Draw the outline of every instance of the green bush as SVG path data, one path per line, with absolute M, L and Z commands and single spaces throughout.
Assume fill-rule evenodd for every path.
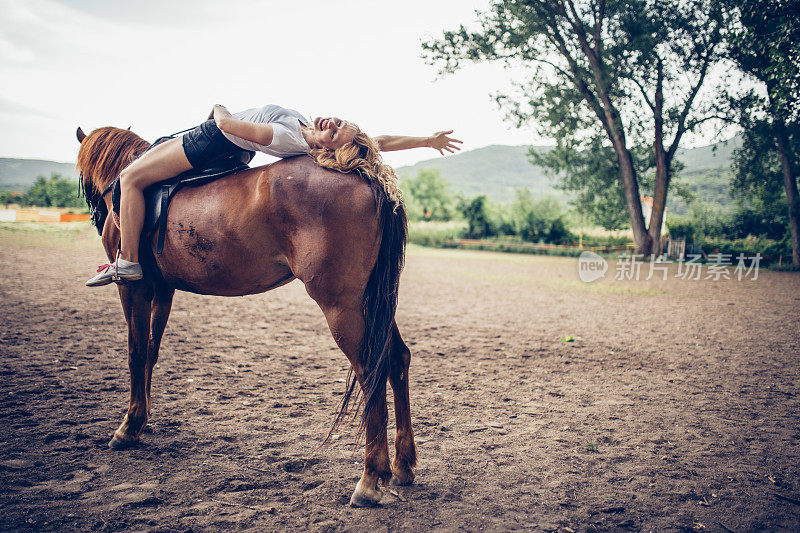
M 668 232 L 674 236 L 685 236 L 688 242 L 698 242 L 708 239 L 739 240 L 751 237 L 763 237 L 776 241 L 784 241 L 788 234 L 788 223 L 786 202 L 783 198 L 769 204 L 756 199 L 748 202 L 740 201 L 734 211 L 722 213 L 700 202 L 693 202 L 687 215 L 680 217 L 668 216 L 667 221 Z
M 746 203 L 741 203 L 737 209 L 731 215 L 731 219 L 724 234 L 729 238 L 734 239 L 744 238 L 748 236 L 763 236 L 775 240 L 782 240 L 789 231 L 788 209 L 785 197 L 769 204 L 756 199 Z
M 24 206 L 53 207 L 81 207 L 85 205 L 84 199 L 77 197 L 77 185 L 74 181 L 64 178 L 59 174 L 53 173 L 49 179 L 39 175 L 31 186 L 19 199 L 20 204 Z
M 687 217 L 676 217 L 668 216 L 667 219 L 666 224 L 669 236 L 675 238 L 684 238 L 689 242 L 694 242 L 696 231 L 696 225 L 695 221 Z
M 399 185 L 403 192 L 406 205 L 406 210 L 409 220 L 416 221 L 422 220 L 431 221 L 447 221 L 453 219 L 454 209 L 454 197 L 450 189 L 450 185 L 440 174 L 437 169 L 421 169 L 415 177 L 402 180 Z
M 558 201 L 550 197 L 546 197 L 536 200 L 528 188 L 517 189 L 515 199 L 511 206 L 511 224 L 514 234 L 526 241 L 553 244 L 565 244 L 576 240 L 573 234 L 567 229 L 564 212 Z
M 763 256 L 776 257 L 780 255 L 785 256 L 791 256 L 791 246 L 788 238 L 780 241 L 771 239 L 764 237 L 756 237 L 750 236 L 742 239 L 708 238 L 704 239 L 699 243 L 706 254 L 714 253 L 717 249 L 720 253 L 727 254 L 731 254 L 732 260 L 735 264 L 737 255 L 744 254 L 748 257 L 759 253 Z
M 590 235 L 584 234 L 582 237 L 582 242 L 583 246 L 588 247 L 617 246 L 622 246 L 630 244 L 632 241 L 632 237 L 628 235 L 615 236 L 611 235 Z
M 459 207 L 465 218 L 467 225 L 466 231 L 463 234 L 464 237 L 472 239 L 479 239 L 497 235 L 497 223 L 493 223 L 488 198 L 484 195 L 480 195 L 468 200 L 461 200 Z

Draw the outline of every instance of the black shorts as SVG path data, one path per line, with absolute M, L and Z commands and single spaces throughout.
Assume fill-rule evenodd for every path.
M 217 126 L 213 119 L 205 122 L 183 135 L 182 143 L 185 154 L 192 167 L 199 170 L 212 166 L 215 160 L 228 157 L 238 152 L 248 152 L 227 139 Z

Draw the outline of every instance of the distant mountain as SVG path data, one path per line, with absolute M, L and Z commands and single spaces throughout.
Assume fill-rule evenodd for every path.
M 529 146 L 492 145 L 483 148 L 462 152 L 447 157 L 424 160 L 413 165 L 398 168 L 397 173 L 400 178 L 415 176 L 421 169 L 429 168 L 438 169 L 443 177 L 450 182 L 454 190 L 468 197 L 483 194 L 502 202 L 510 201 L 514 196 L 515 188 L 528 187 L 536 196 L 550 194 L 563 198 L 567 198 L 564 193 L 555 189 L 551 180 L 546 177 L 542 168 L 530 164 L 528 157 Z M 543 153 L 549 147 L 537 146 L 533 149 Z
M 731 209 L 734 205 L 733 200 L 730 195 L 730 189 L 732 174 L 731 166 L 734 150 L 741 148 L 741 137 L 737 136 L 727 141 L 716 143 L 712 145 L 679 151 L 676 157 L 678 161 L 684 164 L 685 168 L 678 173 L 676 183 L 684 186 L 710 207 L 715 207 L 722 210 Z M 688 206 L 673 194 L 668 202 L 668 206 L 672 213 L 682 215 L 688 210 Z
M 49 178 L 52 173 L 57 173 L 66 178 L 77 180 L 78 174 L 73 163 L 64 163 L 44 160 L 28 159 L 0 158 L 0 191 L 26 191 L 39 175 Z
M 685 165 L 685 169 L 681 173 L 682 177 L 693 173 L 701 173 L 709 170 L 730 169 L 734 150 L 741 147 L 741 137 L 737 136 L 728 140 L 705 146 L 689 149 L 679 149 L 676 158 Z
M 530 164 L 528 156 L 529 146 L 494 145 L 439 158 L 429 159 L 412 165 L 398 168 L 397 173 L 400 178 L 415 176 L 421 169 L 428 168 L 438 169 L 443 177 L 451 183 L 453 190 L 466 196 L 484 194 L 498 202 L 507 202 L 513 199 L 515 188 L 528 187 L 536 196 L 549 194 L 562 200 L 568 199 L 567 195 L 555 187 L 554 180 L 546 176 L 543 169 Z M 730 168 L 733 150 L 741 145 L 738 137 L 730 140 L 703 147 L 680 150 L 676 158 L 685 165 L 675 181 L 683 184 L 699 198 L 726 207 L 731 201 L 727 193 L 730 181 Z M 534 150 L 541 152 L 548 150 L 546 146 L 534 146 Z

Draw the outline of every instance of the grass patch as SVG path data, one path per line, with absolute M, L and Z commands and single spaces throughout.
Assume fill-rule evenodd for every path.
M 466 229 L 466 223 L 463 221 L 451 221 L 447 222 L 410 222 L 408 225 L 408 243 L 424 246 L 433 246 L 438 247 L 447 241 L 458 238 Z
M 513 273 L 494 273 L 466 268 L 458 268 L 449 263 L 446 268 L 426 268 L 429 274 L 439 276 L 444 279 L 458 278 L 470 283 L 482 283 L 490 285 L 510 286 L 517 290 L 548 290 L 562 292 L 567 291 L 571 292 L 608 295 L 641 296 L 647 297 L 660 296 L 667 292 L 663 289 L 657 288 L 642 284 L 618 282 L 604 282 L 586 283 L 579 280 L 561 279 L 548 272 L 541 275 L 536 275 Z M 515 256 L 508 254 L 495 254 L 501 262 L 504 258 Z M 451 259 L 462 258 L 467 259 L 463 252 L 456 252 L 458 256 Z
M 12 222 L 0 223 L 0 246 L 42 246 L 55 247 L 96 246 L 100 245 L 100 239 L 93 227 L 88 222 L 83 221 L 79 222 L 52 223 L 36 222 Z

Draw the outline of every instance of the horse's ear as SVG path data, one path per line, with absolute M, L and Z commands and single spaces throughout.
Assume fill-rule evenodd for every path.
M 81 144 L 86 137 L 86 136 L 81 127 L 78 127 L 76 131 L 76 136 L 79 142 Z
M 131 126 L 130 125 L 127 129 L 129 132 L 131 130 Z

